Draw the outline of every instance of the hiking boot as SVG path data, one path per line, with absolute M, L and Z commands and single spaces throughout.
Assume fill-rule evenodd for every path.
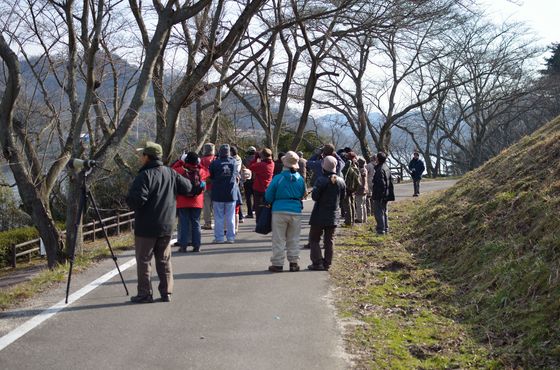
M 225 243 L 228 244 L 233 244 L 236 242 L 233 240 L 226 240 Z
M 187 247 L 185 246 L 181 246 L 178 251 L 181 253 L 186 253 L 187 251 Z
M 194 247 L 192 252 L 196 252 L 194 253 L 200 252 L 200 247 Z
M 308 269 L 314 271 L 325 271 L 325 266 L 323 265 L 318 265 L 312 264 L 308 266 Z
M 283 272 L 283 266 L 276 266 L 272 265 L 268 267 L 268 271 L 275 273 L 278 272 Z
M 212 226 L 210 225 L 204 225 L 200 227 L 202 228 L 200 229 L 208 230 L 212 230 Z
M 215 239 L 211 242 L 214 244 L 223 244 L 226 242 L 223 240 L 219 240 Z
M 299 267 L 298 263 L 290 263 L 289 266 L 289 271 L 291 272 L 295 272 L 300 271 L 300 267 Z
M 153 303 L 153 298 L 151 294 L 147 294 L 149 295 L 139 295 L 131 297 L 130 300 L 133 303 Z
M 161 302 L 170 302 L 171 300 L 171 294 L 165 294 L 161 296 Z

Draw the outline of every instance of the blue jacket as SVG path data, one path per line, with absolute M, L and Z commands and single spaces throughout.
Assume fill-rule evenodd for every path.
M 322 164 L 323 160 L 322 156 L 318 154 L 314 154 L 313 156 L 308 159 L 306 165 L 308 170 L 312 171 L 311 185 L 314 185 L 316 180 L 323 174 L 322 168 Z M 341 172 L 345 165 L 344 161 L 337 153 L 333 153 L 333 156 L 337 159 L 336 174 L 341 177 Z
M 212 191 L 211 195 L 212 201 L 219 202 L 236 202 L 240 196 L 240 193 L 238 185 L 238 180 L 240 176 L 237 170 L 237 167 L 235 159 L 231 157 L 219 157 L 211 163 L 209 167 L 210 177 L 209 177 L 212 183 Z
M 265 193 L 265 201 L 272 204 L 272 212 L 292 213 L 301 214 L 302 210 L 302 199 L 305 194 L 306 189 L 303 177 L 297 172 L 291 174 L 290 170 L 284 169 L 282 172 L 274 176 Z

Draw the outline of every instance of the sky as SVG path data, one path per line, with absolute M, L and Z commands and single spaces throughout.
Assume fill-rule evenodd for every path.
M 547 46 L 554 42 L 560 42 L 560 28 L 558 24 L 558 18 L 560 15 L 560 0 L 480 0 L 481 4 L 488 9 L 487 15 L 498 22 L 510 19 L 517 21 L 523 21 L 534 30 L 536 37 L 541 41 L 542 46 Z

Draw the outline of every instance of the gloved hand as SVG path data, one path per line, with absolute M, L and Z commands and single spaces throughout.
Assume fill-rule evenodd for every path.
M 205 188 L 206 186 L 206 182 L 205 181 L 201 181 L 200 184 L 201 188 Z
M 185 162 L 187 155 L 186 151 L 185 153 L 184 151 L 180 157 L 180 160 L 184 162 Z

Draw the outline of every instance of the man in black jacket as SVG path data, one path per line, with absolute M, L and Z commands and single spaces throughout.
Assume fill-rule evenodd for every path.
M 337 158 L 330 156 L 326 156 L 322 162 L 322 173 L 316 181 L 312 191 L 312 198 L 315 202 L 310 219 L 309 241 L 311 252 L 310 256 L 312 264 L 307 267 L 311 270 L 328 270 L 332 262 L 334 243 L 334 236 L 336 228 L 337 220 L 336 214 L 339 207 L 340 199 L 345 196 L 346 187 L 343 179 L 336 175 Z M 321 251 L 320 242 L 322 234 L 325 253 L 323 258 Z
M 420 192 L 420 183 L 425 167 L 423 161 L 419 159 L 419 153 L 414 151 L 413 158 L 410 162 L 408 167 L 411 174 L 412 180 L 413 180 L 414 192 L 413 196 L 415 197 L 419 196 Z
M 156 270 L 160 281 L 158 288 L 163 302 L 169 302 L 173 287 L 173 277 L 170 259 L 171 253 L 170 241 L 175 221 L 176 205 L 176 194 L 188 195 L 192 187 L 189 181 L 162 163 L 162 149 L 160 145 L 153 142 L 147 142 L 144 148 L 137 149 L 141 152 L 140 159 L 142 166 L 138 173 L 129 190 L 126 201 L 130 208 L 135 211 L 135 242 L 138 282 L 138 295 L 131 297 L 131 301 L 135 303 L 153 303 L 152 289 L 150 280 L 151 270 L 151 258 L 155 255 Z
M 374 167 L 375 171 L 373 179 L 373 187 L 372 191 L 373 207 L 374 216 L 376 220 L 376 231 L 378 235 L 382 235 L 388 233 L 388 226 L 387 205 L 390 195 L 391 173 L 389 168 L 386 163 L 387 157 L 384 152 L 379 152 L 377 155 L 377 165 Z

